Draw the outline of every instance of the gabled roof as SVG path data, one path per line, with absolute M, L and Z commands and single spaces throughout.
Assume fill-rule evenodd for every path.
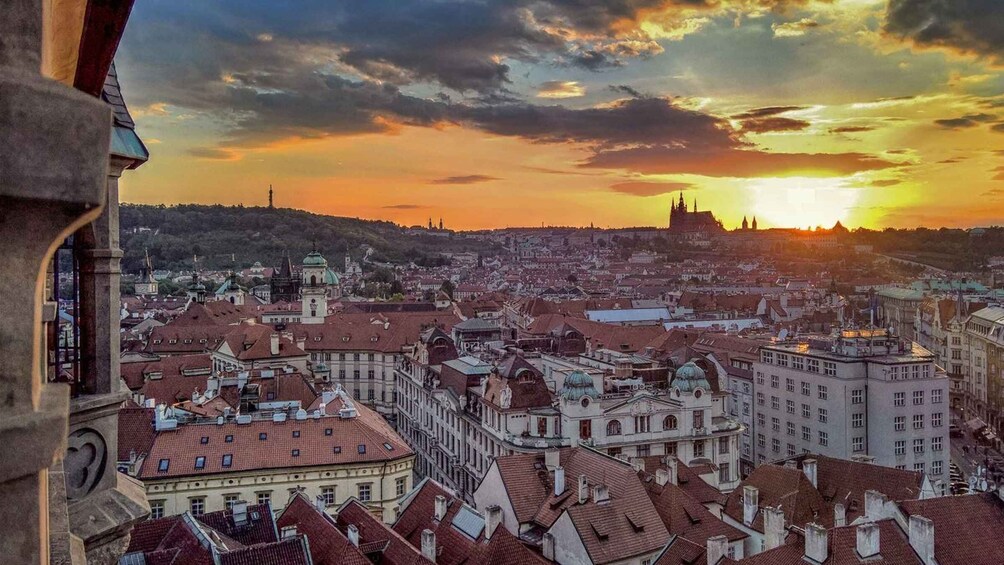
M 871 563 L 895 565 L 923 565 L 922 561 L 910 545 L 907 536 L 892 518 L 875 522 L 879 527 L 879 558 L 866 560 L 862 560 L 857 553 L 857 525 L 852 525 L 828 529 L 828 557 L 823 565 L 859 565 L 863 563 Z M 792 532 L 784 545 L 741 560 L 742 565 L 805 565 L 812 562 L 804 558 L 804 539 Z M 964 561 L 938 561 L 942 563 L 969 563 Z
M 728 497 L 723 511 L 739 523 L 743 523 L 743 492 L 745 486 L 756 486 L 759 491 L 759 508 L 780 507 L 784 514 L 786 524 L 801 527 L 808 523 L 814 522 L 827 527 L 833 524 L 833 508 L 820 494 L 801 470 L 777 465 L 768 464 L 757 467 Z M 758 510 L 751 528 L 763 532 L 763 513 Z
M 373 555 L 373 561 L 388 565 L 429 565 L 431 562 L 424 558 L 420 550 L 411 544 L 398 533 L 378 519 L 364 506 L 354 498 L 350 498 L 338 509 L 336 523 L 339 530 L 344 534 L 348 529 L 348 525 L 354 525 L 358 528 L 360 539 L 360 548 L 366 548 L 365 553 Z
M 907 517 L 917 515 L 930 519 L 934 524 L 934 548 L 936 561 L 941 564 L 963 563 L 969 565 L 987 565 L 1004 563 L 1004 544 L 1000 543 L 999 533 L 1004 530 L 1004 503 L 995 492 L 943 497 L 901 502 L 900 507 Z
M 277 526 L 280 531 L 284 528 L 295 526 L 298 534 L 304 535 L 308 539 L 310 555 L 314 565 L 370 565 L 370 562 L 359 549 L 351 544 L 348 539 L 336 526 L 335 520 L 312 504 L 302 492 L 296 492 L 292 496 L 286 506 L 277 518 Z

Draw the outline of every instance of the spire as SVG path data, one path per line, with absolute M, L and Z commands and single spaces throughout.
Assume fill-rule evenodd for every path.
M 757 230 L 757 220 L 755 216 L 754 215 L 751 226 L 752 230 Z
M 268 202 L 268 206 L 270 209 L 274 208 L 273 203 L 273 189 L 271 184 L 269 185 Z
M 749 226 L 747 219 L 748 218 L 744 215 L 743 219 L 742 220 L 741 229 L 743 230 L 747 230 Z
M 681 189 L 679 196 L 679 201 L 678 208 L 681 212 L 686 210 L 686 207 Z
M 695 196 L 694 201 L 693 211 L 695 214 L 698 210 L 696 198 Z

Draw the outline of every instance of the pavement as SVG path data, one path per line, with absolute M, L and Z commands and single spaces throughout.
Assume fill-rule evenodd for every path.
M 963 431 L 963 437 L 959 438 L 954 437 L 950 438 L 951 461 L 960 467 L 964 477 L 967 480 L 984 466 L 988 466 L 992 474 L 1004 474 L 1004 468 L 997 468 L 991 460 L 995 457 L 1004 457 L 1001 453 L 994 449 L 980 444 L 976 441 L 966 428 L 958 412 L 952 411 L 952 423 L 960 426 Z

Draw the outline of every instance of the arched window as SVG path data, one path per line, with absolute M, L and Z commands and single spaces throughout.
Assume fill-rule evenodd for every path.
M 310 277 L 310 285 L 312 286 L 316 286 L 317 282 L 317 280 L 316 275 L 313 275 L 313 273 Z
M 678 421 L 675 415 L 668 415 L 664 420 L 664 426 L 663 424 L 664 429 L 669 430 L 674 430 L 678 428 Z
M 621 424 L 618 420 L 613 420 L 609 422 L 608 421 L 606 434 L 609 436 L 621 435 L 622 431 Z

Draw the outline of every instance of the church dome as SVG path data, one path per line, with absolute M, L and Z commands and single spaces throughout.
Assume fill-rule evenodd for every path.
M 304 259 L 302 263 L 303 266 L 327 266 L 327 262 L 324 258 L 320 253 L 316 251 L 311 251 Z
M 599 398 L 599 394 L 594 385 L 592 377 L 580 371 L 574 371 L 566 377 L 560 395 L 563 399 L 570 400 L 577 400 L 585 396 L 593 398 Z
M 697 366 L 693 361 L 689 361 L 677 369 L 671 385 L 684 392 L 692 392 L 698 388 L 710 391 L 711 387 L 708 381 L 704 370 Z
M 324 280 L 325 284 L 332 285 L 340 285 L 340 277 L 336 272 L 329 268 L 326 268 L 324 276 Z

